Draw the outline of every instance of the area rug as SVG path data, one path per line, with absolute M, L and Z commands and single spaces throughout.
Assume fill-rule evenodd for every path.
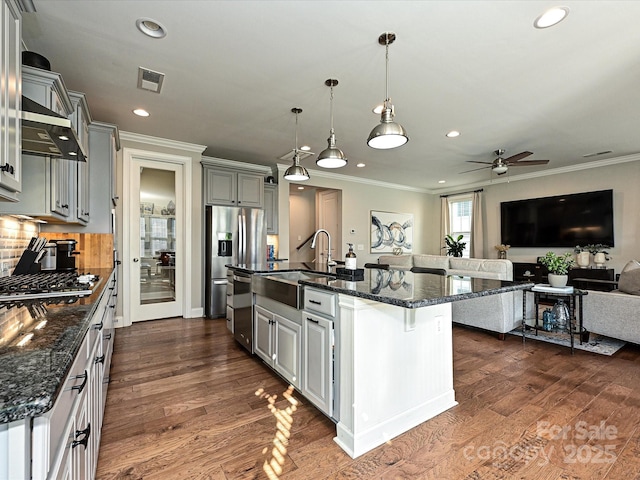
M 574 336 L 574 349 L 610 356 L 614 354 L 624 346 L 626 342 L 600 335 L 591 333 L 588 342 L 580 344 L 578 336 Z M 525 334 L 527 341 L 532 340 L 536 340 L 565 346 L 570 348 L 570 338 L 568 333 L 561 333 L 547 332 L 539 329 L 537 336 L 534 330 L 527 330 Z M 520 327 L 509 332 L 510 334 L 522 337 L 522 331 Z

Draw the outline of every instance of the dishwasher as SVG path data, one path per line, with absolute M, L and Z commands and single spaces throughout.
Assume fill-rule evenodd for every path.
M 252 308 L 251 275 L 234 271 L 233 278 L 233 330 L 234 338 L 245 348 L 251 353 L 253 353 L 253 333 Z

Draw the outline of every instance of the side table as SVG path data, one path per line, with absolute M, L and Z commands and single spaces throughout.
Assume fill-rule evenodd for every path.
M 534 290 L 533 285 L 523 292 L 532 292 L 534 294 L 535 314 L 535 322 L 534 327 L 536 336 L 538 334 L 539 322 L 539 304 L 541 299 L 568 299 L 569 321 L 568 332 L 570 337 L 571 349 L 571 353 L 574 354 L 574 334 L 578 333 L 580 345 L 582 342 L 582 332 L 584 331 L 583 322 L 583 297 L 587 295 L 588 291 L 578 289 L 574 288 L 572 292 L 560 292 L 538 291 Z M 523 311 L 522 334 L 524 344 L 526 337 L 526 300 L 527 294 L 523 293 Z M 578 330 L 576 331 L 575 326 L 576 320 L 578 323 Z

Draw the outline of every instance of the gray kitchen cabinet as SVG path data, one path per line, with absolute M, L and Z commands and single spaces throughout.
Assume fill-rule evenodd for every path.
M 264 201 L 263 176 L 259 174 L 222 169 L 215 167 L 211 167 L 203 164 L 204 188 L 204 199 L 206 204 L 262 208 Z
M 78 221 L 74 208 L 76 201 L 76 172 L 75 161 L 29 154 L 23 154 L 22 159 L 22 193 L 19 197 L 19 202 L 2 207 L 5 213 L 23 214 L 41 218 L 54 223 L 74 223 Z M 61 76 L 56 73 L 26 66 L 22 66 L 22 91 L 23 95 L 67 118 L 74 113 L 74 108 Z
M 293 309 L 287 314 L 289 318 L 269 310 L 257 304 L 254 308 L 254 352 L 286 380 L 296 388 L 300 388 L 302 326 L 297 322 L 293 320 L 299 318 L 299 311 Z M 287 308 L 283 304 L 282 308 Z
M 338 295 L 305 287 L 305 304 L 302 317 L 303 326 L 302 367 L 302 379 L 301 392 L 308 399 L 320 410 L 329 416 L 333 417 L 334 385 L 334 319 L 336 315 L 337 296 Z
M 278 234 L 278 188 L 277 184 L 267 184 L 264 185 L 264 203 L 265 219 L 267 226 L 267 235 Z
M 73 106 L 73 112 L 69 117 L 77 133 L 79 143 L 87 156 L 87 162 L 77 162 L 69 163 L 72 177 L 76 184 L 74 201 L 75 205 L 75 214 L 79 223 L 85 224 L 89 222 L 90 208 L 90 197 L 89 193 L 91 158 L 89 151 L 89 126 L 91 122 L 91 117 L 85 95 L 77 92 L 68 92 L 70 98 Z
M 0 137 L 0 199 L 18 201 L 18 192 L 22 190 L 21 149 L 21 122 L 20 118 L 21 102 L 21 16 L 19 8 L 14 0 L 3 0 L 0 12 Z
M 92 122 L 89 126 L 89 145 L 88 156 L 90 165 L 89 188 L 85 190 L 89 194 L 89 220 L 86 225 L 62 224 L 42 224 L 42 230 L 56 232 L 103 233 L 114 233 L 113 217 L 112 213 L 117 200 L 115 182 L 116 155 L 120 147 L 119 131 L 117 126 L 101 122 Z

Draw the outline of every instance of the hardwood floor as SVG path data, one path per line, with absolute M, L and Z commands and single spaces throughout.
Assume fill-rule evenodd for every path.
M 353 461 L 333 442 L 336 426 L 296 392 L 286 395 L 288 385 L 234 342 L 223 320 L 179 319 L 141 322 L 117 331 L 97 475 L 98 479 L 391 479 L 640 479 L 640 347 L 627 345 L 612 358 L 578 351 L 572 357 L 568 348 L 508 336 L 503 342 L 489 333 L 458 327 L 454 327 L 454 384 L 459 405 Z M 274 437 L 284 441 L 274 449 Z M 270 475 L 265 472 L 265 465 L 273 465 Z

